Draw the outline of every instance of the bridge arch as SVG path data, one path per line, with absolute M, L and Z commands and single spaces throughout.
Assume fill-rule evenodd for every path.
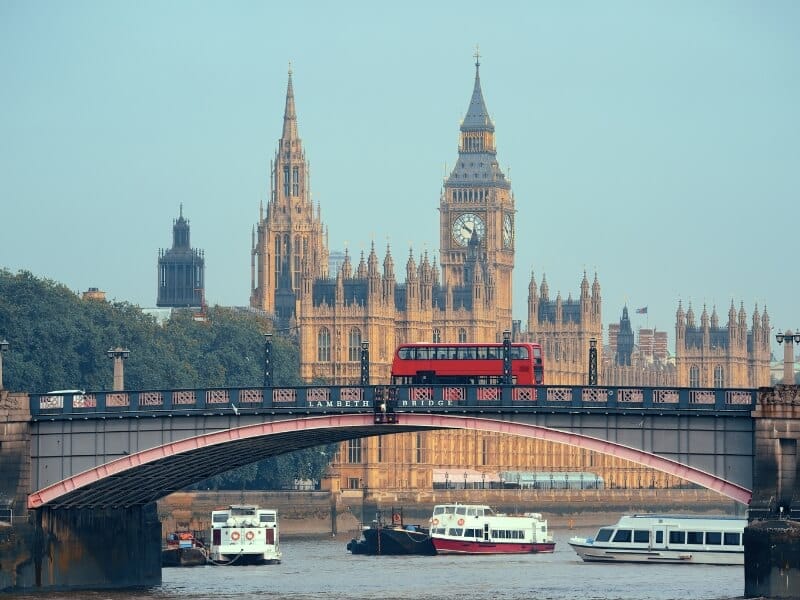
M 750 490 L 709 473 L 654 454 L 616 443 L 572 432 L 535 425 L 476 417 L 420 413 L 401 413 L 399 424 L 376 425 L 372 413 L 362 413 L 278 420 L 207 433 L 148 449 L 105 463 L 34 492 L 28 498 L 28 508 L 35 509 L 45 506 L 62 507 L 126 506 L 146 504 L 213 475 L 269 457 L 300 449 L 362 437 L 423 430 L 464 429 L 507 434 L 538 439 L 570 445 L 625 459 L 641 465 L 673 475 L 717 492 L 741 503 L 748 504 L 752 494 Z

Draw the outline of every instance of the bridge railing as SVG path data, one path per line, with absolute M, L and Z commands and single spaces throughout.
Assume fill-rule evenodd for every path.
M 608 410 L 621 413 L 649 411 L 658 412 L 698 413 L 739 412 L 746 416 L 756 407 L 757 391 L 752 389 L 733 389 L 578 386 L 446 385 L 417 385 L 413 386 L 392 386 L 392 408 L 398 412 L 471 412 L 536 411 L 561 412 Z M 382 399 L 386 386 L 312 386 L 191 389 L 175 390 L 109 391 L 30 395 L 30 409 L 33 419 L 135 417 L 144 415 L 195 414 L 285 413 L 322 414 L 372 411 L 377 400 Z

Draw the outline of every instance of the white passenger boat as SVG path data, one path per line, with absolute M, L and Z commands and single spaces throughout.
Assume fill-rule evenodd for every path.
M 251 505 L 231 505 L 228 509 L 212 511 L 211 544 L 209 550 L 209 561 L 218 564 L 232 564 L 243 565 L 280 563 L 282 556 L 279 544 L 279 535 L 277 511 L 273 509 L 264 509 Z
M 650 514 L 622 516 L 616 525 L 601 527 L 594 538 L 573 537 L 568 542 L 584 561 L 655 563 L 676 563 L 738 565 L 744 564 L 743 530 L 747 524 L 747 519 L 721 516 L 693 516 Z
M 547 523 L 540 513 L 526 513 L 519 515 L 508 515 L 494 512 L 488 505 L 447 504 L 435 506 L 430 523 L 430 537 L 438 554 L 510 554 L 533 553 L 553 553 L 555 546 L 552 535 L 548 534 Z

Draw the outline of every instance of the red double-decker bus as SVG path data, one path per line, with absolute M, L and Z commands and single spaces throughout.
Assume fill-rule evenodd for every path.
M 489 343 L 485 344 L 471 343 L 454 344 L 416 343 L 402 345 L 397 348 L 393 360 L 391 374 L 393 383 L 399 385 L 434 384 L 465 384 L 486 385 L 503 383 L 503 357 L 504 347 L 502 343 Z M 544 366 L 541 345 L 533 343 L 512 343 L 509 350 L 511 366 L 512 383 L 520 385 L 539 385 L 544 383 Z

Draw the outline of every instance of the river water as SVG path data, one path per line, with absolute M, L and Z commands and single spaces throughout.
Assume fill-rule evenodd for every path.
M 144 590 L 47 593 L 47 600 L 265 600 L 320 600 L 366 599 L 461 600 L 480 598 L 504 600 L 702 600 L 742 598 L 744 589 L 744 569 L 740 566 L 595 564 L 582 562 L 566 542 L 573 535 L 592 535 L 597 529 L 554 530 L 557 550 L 552 554 L 497 556 L 374 556 L 352 555 L 345 549 L 346 539 L 286 539 L 282 541 L 283 561 L 280 565 L 250 566 L 213 566 L 162 569 L 163 581 L 161 586 Z M 42 600 L 42 594 L 13 597 L 22 600 Z

